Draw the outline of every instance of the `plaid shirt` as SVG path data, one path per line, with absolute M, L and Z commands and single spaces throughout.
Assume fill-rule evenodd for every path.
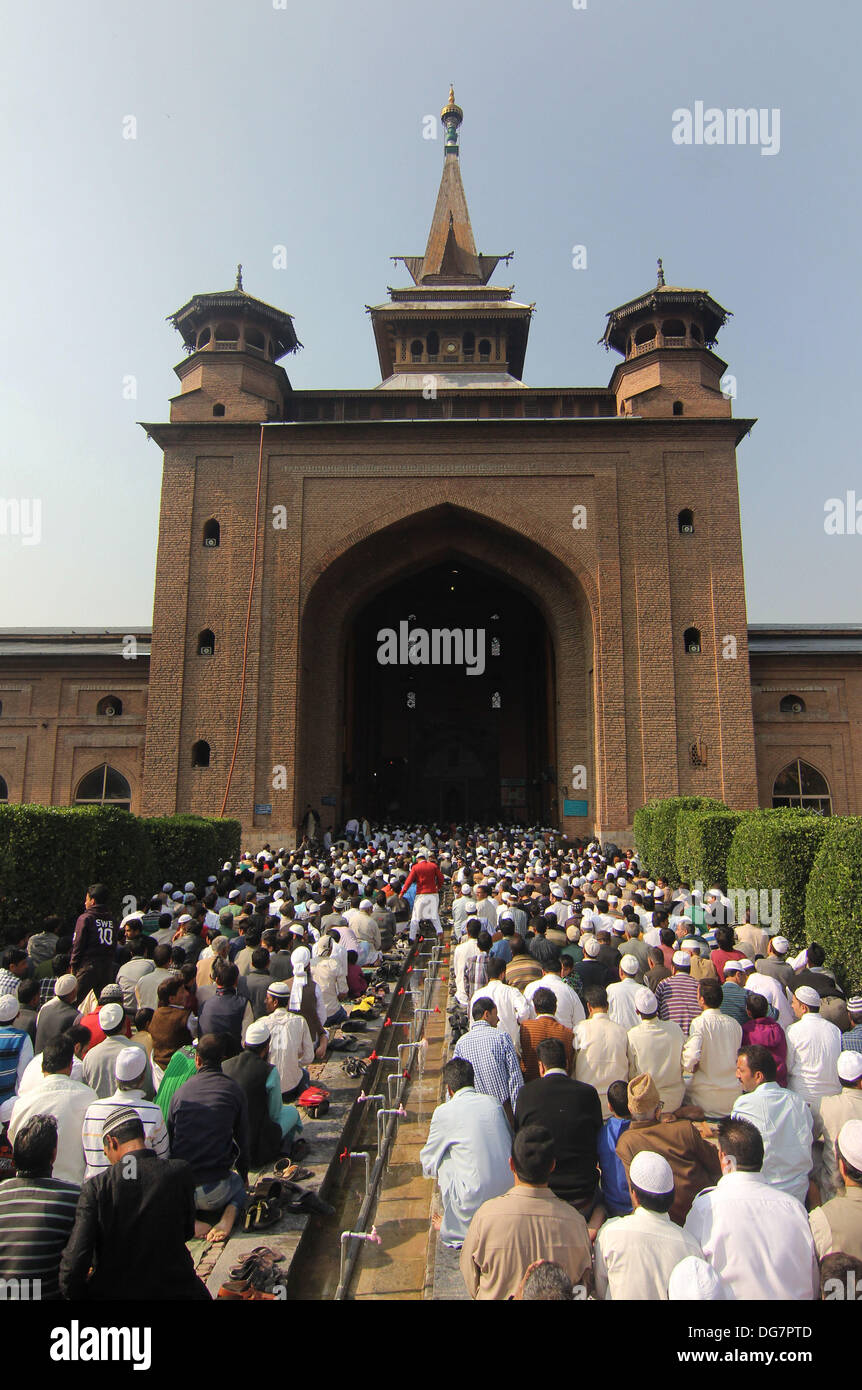
M 469 958 L 464 970 L 467 998 L 471 999 L 477 990 L 488 983 L 488 964 L 489 952 L 478 952 Z
M 50 976 L 40 980 L 40 986 L 39 1007 L 54 997 L 54 989 L 58 977 Z
M 851 1029 L 843 1033 L 841 1041 L 842 1049 L 851 1051 L 862 1052 L 862 1024 L 857 1024 Z
M 18 987 L 20 982 L 18 977 L 11 972 L 3 968 L 0 968 L 0 996 L 11 994 L 17 995 Z
M 453 1056 L 468 1060 L 473 1066 L 475 1091 L 491 1096 L 500 1102 L 510 1101 L 513 1109 L 523 1082 L 519 1061 L 513 1044 L 507 1032 L 499 1027 L 492 1027 L 482 1019 L 457 1041 Z

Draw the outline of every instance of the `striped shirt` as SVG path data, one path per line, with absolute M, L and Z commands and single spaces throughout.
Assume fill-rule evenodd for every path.
M 108 1167 L 109 1163 L 102 1146 L 102 1133 L 105 1119 L 120 1106 L 134 1109 L 140 1117 L 144 1126 L 146 1146 L 154 1151 L 160 1159 L 170 1158 L 169 1140 L 162 1110 L 158 1105 L 145 1099 L 141 1090 L 117 1090 L 111 1097 L 97 1100 L 90 1105 L 84 1117 L 82 1129 L 82 1139 L 86 1164 L 85 1180 Z
M 51 1178 L 34 1178 L 19 1176 L 0 1183 L 0 1279 L 40 1280 L 38 1296 L 31 1286 L 32 1296 L 43 1299 L 60 1299 L 58 1275 L 61 1256 L 74 1224 L 79 1191 L 76 1185 Z
M 667 977 L 659 982 L 655 991 L 659 1006 L 658 1013 L 662 1020 L 676 1022 L 680 1027 L 684 1036 L 688 1036 L 690 1024 L 702 1011 L 698 996 L 698 982 L 684 972 Z
M 476 1091 L 493 1097 L 501 1103 L 510 1101 L 513 1108 L 522 1085 L 523 1079 L 517 1054 L 511 1039 L 503 1028 L 491 1026 L 482 1019 L 457 1041 L 453 1056 L 468 1060 L 473 1065 Z

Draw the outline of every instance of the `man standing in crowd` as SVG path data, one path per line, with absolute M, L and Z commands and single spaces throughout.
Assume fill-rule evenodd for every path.
M 115 978 L 116 927 L 108 908 L 110 893 L 105 884 L 97 883 L 88 888 L 85 897 L 85 912 L 78 917 L 75 928 L 71 956 L 71 971 L 76 975 L 79 999 L 83 1000 L 91 989 L 98 995 L 103 986 Z

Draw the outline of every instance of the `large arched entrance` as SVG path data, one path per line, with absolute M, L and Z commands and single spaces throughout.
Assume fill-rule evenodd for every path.
M 295 805 L 297 820 L 309 803 L 320 811 L 323 826 L 339 826 L 352 814 L 456 821 L 565 821 L 571 833 L 589 833 L 601 812 L 600 761 L 596 747 L 594 646 L 592 608 L 578 576 L 539 542 L 469 509 L 444 503 L 362 536 L 307 577 L 302 600 Z
M 544 822 L 555 816 L 554 699 L 553 651 L 546 624 L 534 602 L 458 555 L 402 579 L 377 595 L 357 616 L 347 636 L 344 701 L 346 724 L 343 788 L 344 809 L 378 820 L 460 822 Z

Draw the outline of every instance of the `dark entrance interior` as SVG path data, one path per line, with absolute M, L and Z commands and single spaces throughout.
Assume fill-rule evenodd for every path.
M 345 816 L 352 812 L 376 820 L 433 820 L 441 822 L 549 822 L 555 802 L 553 732 L 554 688 L 553 649 L 545 622 L 536 606 L 504 581 L 454 557 L 402 580 L 380 594 L 358 614 L 348 638 L 345 663 L 344 794 Z M 397 657 L 397 664 L 383 664 L 378 658 L 382 654 Z M 468 634 L 459 665 L 461 634 Z M 386 630 L 396 639 L 386 651 Z

